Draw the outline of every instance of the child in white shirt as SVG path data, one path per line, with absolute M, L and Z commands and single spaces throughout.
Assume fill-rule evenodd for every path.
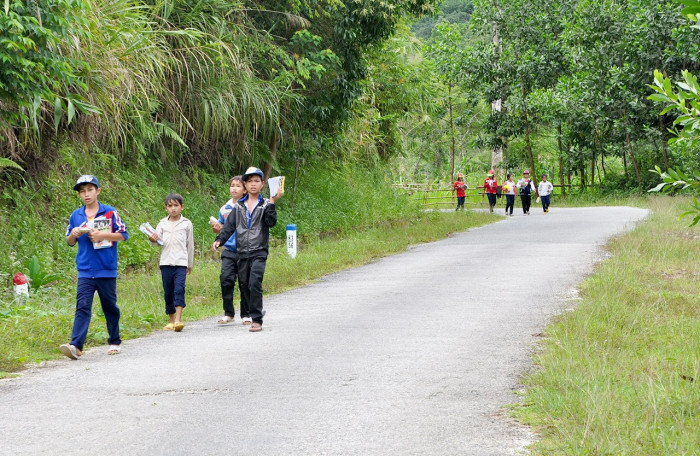
M 550 197 L 553 190 L 553 184 L 547 180 L 547 175 L 543 173 L 542 180 L 538 186 L 538 192 L 543 208 L 544 213 L 549 213 Z
M 193 230 L 192 222 L 180 214 L 184 209 L 183 197 L 175 192 L 166 196 L 165 201 L 165 208 L 169 215 L 161 220 L 156 228 L 156 232 L 148 237 L 152 243 L 156 243 L 159 239 L 163 241 L 160 262 L 166 312 L 170 321 L 164 329 L 179 332 L 185 327 L 182 321 L 182 313 L 185 306 L 185 289 L 186 275 L 190 274 L 193 268 L 194 249 Z

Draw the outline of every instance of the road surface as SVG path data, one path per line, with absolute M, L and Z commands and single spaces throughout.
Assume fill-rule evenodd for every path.
M 0 455 L 498 455 L 525 454 L 523 449 L 535 436 L 509 418 L 504 406 L 517 401 L 518 379 L 529 367 L 535 340 L 552 316 L 574 305 L 575 286 L 605 254 L 601 247 L 609 238 L 631 228 L 647 214 L 646 210 L 603 206 L 599 208 L 553 209 L 548 215 L 535 208 L 530 216 L 519 215 L 390 256 L 365 266 L 326 276 L 314 285 L 264 298 L 267 311 L 263 332 L 254 334 L 239 324 L 218 327 L 215 319 L 189 323 L 182 333 L 158 332 L 146 338 L 125 341 L 121 355 L 106 356 L 106 346 L 90 349 L 78 362 L 64 359 L 27 371 L 22 377 L 0 381 Z

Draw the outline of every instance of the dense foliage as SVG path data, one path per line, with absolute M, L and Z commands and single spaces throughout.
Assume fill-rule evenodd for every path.
M 366 54 L 392 34 L 403 17 L 433 11 L 433 0 L 355 1 L 264 2 L 228 0 L 165 2 L 158 0 L 53 0 L 42 2 L 12 0 L 0 14 L 0 155 L 28 169 L 33 177 L 41 176 L 63 146 L 87 152 L 115 155 L 126 164 L 173 163 L 235 170 L 252 161 L 267 163 L 267 170 L 278 165 L 278 151 L 302 154 L 318 150 L 319 138 L 340 135 L 345 121 L 355 116 L 354 105 L 360 96 L 368 70 Z
M 680 13 L 682 6 L 674 0 L 521 0 L 502 2 L 474 0 L 469 23 L 444 21 L 431 29 L 426 55 L 435 65 L 437 73 L 432 76 L 451 97 L 471 101 L 453 107 L 451 115 L 456 121 L 434 131 L 456 139 L 456 161 L 458 170 L 471 172 L 475 161 L 480 174 L 491 165 L 502 172 L 533 168 L 536 177 L 547 172 L 558 183 L 569 183 L 590 191 L 645 189 L 655 184 L 656 175 L 649 171 L 656 165 L 688 170 L 698 166 L 697 149 L 686 143 L 667 144 L 678 112 L 660 111 L 649 98 L 654 69 L 673 79 L 680 79 L 682 70 L 698 68 L 698 30 L 687 23 Z M 421 165 L 414 160 L 425 156 L 426 150 L 415 150 L 406 161 L 405 172 L 422 169 L 429 180 L 450 174 L 452 152 L 438 157 L 439 166 Z M 442 147 L 443 141 L 433 141 L 434 149 Z M 465 120 L 475 118 L 478 129 Z

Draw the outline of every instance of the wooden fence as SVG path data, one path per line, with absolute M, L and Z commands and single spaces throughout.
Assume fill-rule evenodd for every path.
M 456 192 L 449 188 L 442 187 L 437 184 L 426 184 L 408 183 L 406 184 L 395 184 L 394 188 L 407 194 L 419 197 L 424 206 L 456 206 L 457 200 Z M 469 188 L 465 190 L 465 206 L 484 207 L 488 206 L 488 200 L 483 186 L 478 186 L 474 188 Z M 556 184 L 552 193 L 552 197 L 557 196 L 556 188 L 566 187 L 570 191 L 571 185 L 567 184 Z

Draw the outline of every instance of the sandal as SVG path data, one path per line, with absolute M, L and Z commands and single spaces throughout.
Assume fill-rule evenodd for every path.
M 173 328 L 175 332 L 179 332 L 183 330 L 181 329 L 184 329 L 185 325 L 181 322 L 175 322 Z
M 167 331 L 175 329 L 174 328 L 174 323 L 169 323 L 162 329 L 166 331 Z
M 223 325 L 228 324 L 233 322 L 235 317 L 227 316 L 229 315 L 224 315 L 223 317 L 218 320 L 218 324 L 222 324 Z
M 62 354 L 71 359 L 76 360 L 81 356 L 77 354 L 77 349 L 74 345 L 68 344 L 62 344 L 59 348 Z
M 262 331 L 262 324 L 255 322 L 254 322 L 249 329 L 249 332 L 258 332 Z
M 242 320 L 242 324 L 245 325 L 250 325 L 252 324 L 252 320 L 251 317 L 243 317 Z
M 109 346 L 108 355 L 115 355 L 120 353 L 121 347 L 120 345 L 111 345 Z

